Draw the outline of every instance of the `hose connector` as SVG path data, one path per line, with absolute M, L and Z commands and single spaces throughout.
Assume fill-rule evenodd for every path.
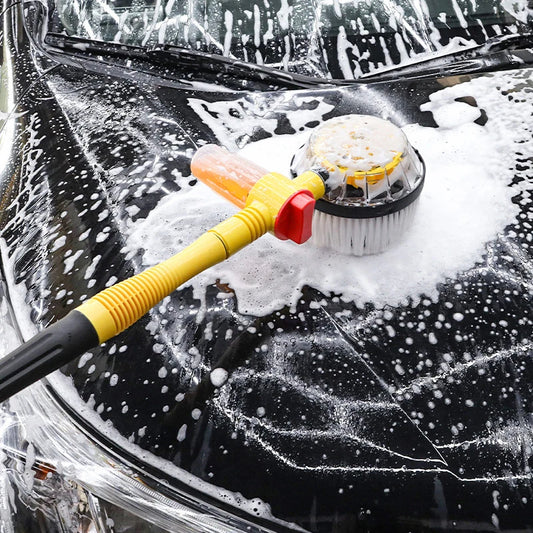
M 322 197 L 326 191 L 323 179 L 316 172 L 308 171 L 293 179 L 275 172 L 269 172 L 242 157 L 216 145 L 206 145 L 198 150 L 191 163 L 192 172 L 196 177 L 239 207 L 262 204 L 270 212 L 268 230 L 281 240 L 289 239 L 299 244 L 309 240 L 312 230 L 312 219 L 316 200 Z

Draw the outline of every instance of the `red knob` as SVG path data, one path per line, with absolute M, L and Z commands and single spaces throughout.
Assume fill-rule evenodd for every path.
M 290 196 L 281 208 L 276 218 L 274 230 L 275 236 L 282 240 L 291 240 L 298 244 L 304 243 L 311 237 L 312 231 L 312 220 L 315 204 L 315 200 L 311 192 L 307 190 L 301 190 Z

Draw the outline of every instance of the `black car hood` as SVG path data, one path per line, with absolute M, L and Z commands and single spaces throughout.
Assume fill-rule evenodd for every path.
M 531 147 L 525 134 L 515 144 L 514 182 L 525 184 L 514 200 L 521 212 L 496 239 L 486 244 L 485 253 L 473 267 L 439 284 L 437 298 L 422 298 L 384 309 L 367 302 L 347 301 L 306 286 L 295 308 L 287 306 L 261 317 L 239 312 L 237 297 L 224 279 L 209 287 L 200 302 L 188 286 L 179 290 L 131 329 L 62 369 L 83 401 L 94 408 L 105 424 L 96 428 L 75 411 L 72 387 L 51 381 L 53 392 L 96 438 L 112 441 L 113 431 L 129 439 L 133 448 L 118 451 L 131 456 L 141 449 L 150 452 L 137 460 L 141 470 L 152 455 L 169 461 L 203 480 L 258 502 L 247 511 L 268 523 L 263 507 L 268 504 L 274 517 L 311 531 L 446 529 L 526 529 L 531 526 L 532 401 L 531 182 Z M 194 180 L 188 167 L 196 146 L 211 141 L 234 149 L 270 136 L 295 133 L 290 116 L 327 102 L 329 111 L 301 127 L 309 129 L 325 118 L 354 112 L 380 115 L 385 108 L 394 123 L 436 126 L 431 113 L 419 110 L 443 86 L 469 82 L 470 77 L 381 82 L 365 86 L 286 92 L 238 93 L 186 90 L 113 76 L 50 62 L 18 34 L 3 52 L 14 68 L 8 82 L 16 111 L 3 126 L 13 149 L 0 177 L 2 267 L 23 337 L 55 320 L 109 283 L 143 269 L 143 250 L 128 249 L 125 235 L 132 224 L 148 215 L 162 199 Z M 507 96 L 520 102 L 532 90 L 530 69 L 508 71 L 514 89 Z M 413 329 L 423 315 L 426 323 L 454 323 L 453 314 L 471 310 L 457 327 L 442 330 L 436 345 L 423 329 Z M 214 368 L 226 369 L 229 379 L 218 388 L 209 377 Z M 491 120 L 491 109 L 483 109 L 478 124 Z M 531 117 L 524 117 L 524 127 L 531 135 Z M 413 349 L 405 351 L 405 338 L 413 338 Z M 275 122 L 275 128 L 264 129 L 265 118 Z

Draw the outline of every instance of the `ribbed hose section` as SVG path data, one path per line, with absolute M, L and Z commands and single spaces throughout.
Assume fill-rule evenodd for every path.
M 274 218 L 268 207 L 259 201 L 254 201 L 248 206 L 225 221 L 214 227 L 210 232 L 216 235 L 224 244 L 228 257 L 232 255 L 244 247 L 257 239 L 273 228 L 274 222 Z
M 162 263 L 118 284 L 108 288 L 92 297 L 77 308 L 91 323 L 98 334 L 99 342 L 102 343 L 128 328 L 148 312 L 154 306 L 178 287 L 202 271 L 222 261 L 268 231 L 273 223 L 273 217 L 267 207 L 258 202 L 254 202 L 240 212 L 201 236 L 184 250 Z
M 93 299 L 105 306 L 113 320 L 117 331 L 122 331 L 131 325 L 144 315 L 155 305 L 182 283 L 175 272 L 170 272 L 165 264 L 159 264 L 135 276 L 107 289 L 95 295 Z
M 93 297 L 97 301 L 103 304 L 108 310 L 118 331 L 122 331 L 135 322 L 144 315 L 154 306 L 189 278 L 178 268 L 170 269 L 167 263 L 161 263 L 135 276 L 105 290 Z M 239 239 L 238 248 L 239 249 L 255 240 L 267 232 L 268 228 L 267 221 L 262 211 L 252 204 L 232 217 L 238 220 L 245 225 L 251 235 Z M 223 227 L 215 233 L 224 239 Z M 229 253 L 236 251 L 229 249 Z
M 245 223 L 249 230 L 251 235 L 251 243 L 267 232 L 269 228 L 267 222 L 263 213 L 252 204 L 233 216 Z
M 210 233 L 206 233 L 180 252 L 162 263 L 102 291 L 83 303 L 77 310 L 86 316 L 97 331 L 100 343 L 108 340 L 129 327 L 149 311 L 155 305 L 192 277 L 209 267 L 227 258 L 226 248 L 220 238 Z M 249 235 L 248 229 L 245 234 Z

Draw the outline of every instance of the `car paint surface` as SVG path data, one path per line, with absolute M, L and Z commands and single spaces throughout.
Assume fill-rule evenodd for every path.
M 200 302 L 188 287 L 179 290 L 135 326 L 62 370 L 73 382 L 49 381 L 49 393 L 82 428 L 138 469 L 252 522 L 259 530 L 355 531 L 359 530 L 524 530 L 533 527 L 531 510 L 532 414 L 531 277 L 531 144 L 515 154 L 514 181 L 527 183 L 516 202 L 522 215 L 488 246 L 485 254 L 473 268 L 441 284 L 438 299 L 414 301 L 387 310 L 343 300 L 306 287 L 295 310 L 285 307 L 262 318 L 239 312 L 235 294 L 223 279 L 209 287 Z M 53 321 L 108 284 L 137 272 L 143 267 L 143 250 L 128 250 L 126 236 L 133 223 L 148 216 L 164 198 L 194 183 L 188 165 L 197 146 L 210 141 L 235 149 L 264 138 L 309 129 L 328 117 L 352 113 L 381 114 L 385 108 L 394 123 L 436 126 L 431 113 L 419 110 L 438 89 L 471 81 L 472 77 L 437 77 L 294 91 L 211 92 L 159 83 L 156 76 L 137 79 L 133 70 L 99 72 L 59 63 L 28 38 L 14 9 L 4 12 L 0 199 L 0 225 L 2 270 L 14 319 L 22 338 Z M 178 479 L 164 461 L 204 482 L 256 503 L 245 507 L 220 501 Z M 530 68 L 507 71 L 505 80 L 514 87 L 507 97 L 520 99 L 533 88 Z M 436 346 L 416 323 L 431 322 L 454 323 L 452 315 L 473 309 L 459 325 L 443 330 Z M 230 379 L 219 388 L 208 378 L 215 367 L 227 370 Z M 491 109 L 482 109 L 476 122 L 482 127 L 491 117 Z M 79 410 L 73 393 L 89 406 L 91 417 Z M 294 118 L 315 111 L 315 120 L 301 124 Z M 414 349 L 405 351 L 405 337 L 414 338 Z M 397 373 L 398 359 L 409 372 Z M 525 128 L 531 128 L 531 117 L 524 117 Z

